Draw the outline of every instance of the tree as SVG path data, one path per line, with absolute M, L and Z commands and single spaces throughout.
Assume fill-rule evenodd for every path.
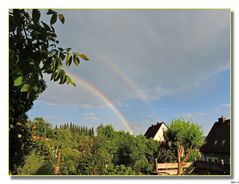
M 116 165 L 121 165 L 121 164 L 126 166 L 130 166 L 133 165 L 134 161 L 133 156 L 132 157 L 133 153 L 134 149 L 135 151 L 135 146 L 134 144 L 130 144 L 130 142 L 122 142 L 119 146 L 118 150 L 117 151 L 117 158 L 116 156 L 115 161 Z
M 81 147 L 80 152 L 82 154 L 80 158 L 79 159 L 78 170 L 78 174 L 83 175 L 100 175 L 105 174 L 105 171 L 107 167 L 111 162 L 112 160 L 112 156 L 108 151 L 105 145 L 105 139 L 99 137 L 93 138 L 88 136 L 88 140 L 86 136 L 85 139 L 81 141 L 82 145 L 84 145 L 84 149 L 83 147 Z
M 178 175 L 182 175 L 183 173 L 183 167 L 185 163 L 189 158 L 192 152 L 193 151 L 200 147 L 203 143 L 203 133 L 201 129 L 198 124 L 180 119 L 177 119 L 173 121 L 172 122 L 167 133 L 167 141 L 174 145 L 176 147 L 177 151 L 178 171 Z
M 14 9 L 9 12 L 9 93 L 10 97 L 9 102 L 9 124 L 10 128 L 9 137 L 9 163 L 9 167 L 12 174 L 16 174 L 16 168 L 22 161 L 23 155 L 27 154 L 27 147 L 29 147 L 27 128 L 25 124 L 27 117 L 26 112 L 31 109 L 33 102 L 47 87 L 42 74 L 46 74 L 50 75 L 50 79 L 59 83 L 62 84 L 66 83 L 75 86 L 76 84 L 66 72 L 63 68 L 63 64 L 69 67 L 74 62 L 76 66 L 79 66 L 80 60 L 90 60 L 87 56 L 78 52 L 71 51 L 71 48 L 64 48 L 58 47 L 59 42 L 53 25 L 59 20 L 62 23 L 66 22 L 63 14 L 59 14 L 55 11 L 51 10 L 47 10 L 47 15 L 50 16 L 50 25 L 41 20 L 41 12 L 36 9 L 30 10 L 18 9 Z M 19 136 L 19 131 L 21 131 L 21 137 Z M 20 128 L 16 124 L 21 124 Z M 23 144 L 23 139 L 25 139 L 25 143 Z
M 160 142 L 158 153 L 157 160 L 159 163 L 163 163 L 167 162 L 172 163 L 176 163 L 177 161 L 177 148 L 174 144 L 173 146 L 170 141 L 165 141 L 161 143 Z
M 101 125 L 97 128 L 98 132 L 96 136 L 86 133 L 86 130 L 93 130 L 86 127 L 75 126 L 82 129 L 82 132 L 77 133 L 73 131 L 65 124 L 65 128 L 52 129 L 52 125 L 48 123 L 42 118 L 37 118 L 32 121 L 28 120 L 27 125 L 31 131 L 27 133 L 31 135 L 44 135 L 42 136 L 35 136 L 36 138 L 32 143 L 32 148 L 28 154 L 24 156 L 24 163 L 17 168 L 18 174 L 27 175 L 25 174 L 36 175 L 53 175 L 57 174 L 66 175 L 74 175 L 78 174 L 83 175 L 142 175 L 151 174 L 154 166 L 154 161 L 157 155 L 158 146 L 158 142 L 151 139 L 148 139 L 141 135 L 137 136 L 133 136 L 126 132 L 122 131 L 117 131 L 110 125 Z M 49 133 L 50 129 L 54 133 Z
M 25 163 L 22 167 L 18 168 L 18 172 L 19 174 L 28 175 L 35 175 L 42 166 L 46 164 L 45 163 L 44 156 L 40 155 L 33 150 L 33 152 L 32 150 L 25 159 Z
M 111 126 L 113 125 L 105 125 L 105 126 L 101 124 L 101 125 L 97 127 L 97 136 L 102 136 L 106 138 L 107 139 L 112 139 L 114 136 L 115 132 L 113 127 Z
M 63 147 L 61 151 L 61 174 L 64 175 L 76 175 L 77 173 L 78 162 L 80 157 L 81 157 L 81 153 L 77 150 L 72 148 L 67 147 Z
M 53 135 L 53 128 L 51 124 L 46 121 L 41 117 L 36 117 L 38 118 L 35 118 L 31 124 L 32 134 L 37 136 L 52 137 Z

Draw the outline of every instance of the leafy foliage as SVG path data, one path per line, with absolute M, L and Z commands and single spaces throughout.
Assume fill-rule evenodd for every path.
M 44 160 L 44 156 L 38 154 L 34 151 L 32 151 L 27 157 L 25 160 L 25 162 L 24 166 L 19 168 L 18 171 L 19 174 L 29 175 L 33 175 L 37 173 L 39 169 L 43 167 L 45 162 Z
M 128 167 L 124 165 L 117 165 L 109 164 L 108 166 L 107 164 L 105 171 L 105 175 L 136 175 L 136 172 L 130 167 Z
M 182 166 L 185 161 L 192 161 L 199 156 L 198 147 L 203 139 L 201 129 L 197 124 L 180 120 L 176 120 L 171 123 L 169 130 L 165 135 L 165 141 L 160 143 L 151 139 L 146 139 L 143 135 L 133 136 L 126 132 L 122 131 L 117 131 L 110 125 L 101 125 L 97 127 L 96 135 L 92 134 L 94 128 L 81 127 L 72 123 L 66 123 L 55 128 L 49 123 L 42 118 L 37 118 L 32 121 L 27 121 L 27 126 L 30 130 L 30 134 L 32 137 L 31 152 L 25 156 L 25 163 L 17 169 L 20 174 L 29 174 L 31 175 L 46 174 L 50 175 L 55 173 L 56 168 L 59 168 L 59 174 L 64 175 L 147 175 L 151 174 L 154 168 L 155 159 L 158 158 L 158 162 L 179 162 Z M 179 155 L 180 151 L 184 152 Z
M 202 129 L 200 128 L 198 124 L 180 119 L 175 119 L 177 120 L 172 121 L 171 126 L 170 124 L 169 130 L 166 134 L 166 143 L 170 149 L 166 149 L 166 154 L 170 154 L 173 153 L 172 157 L 169 159 L 174 158 L 174 160 L 177 155 L 177 161 L 179 164 L 178 175 L 183 174 L 183 169 L 182 169 L 185 162 L 189 160 L 189 157 L 192 161 L 192 153 L 194 154 L 193 155 L 197 156 L 196 151 L 203 143 L 204 140 L 203 135 Z M 161 152 L 163 152 L 162 150 L 161 148 Z
M 60 128 L 57 127 L 53 128 L 51 124 L 47 122 L 42 118 L 37 118 L 32 121 L 27 122 L 32 138 L 32 150 L 29 154 L 25 156 L 25 161 L 23 165 L 18 167 L 18 174 L 25 174 L 35 175 L 40 174 L 55 174 L 54 172 L 56 167 L 60 167 L 60 174 L 65 175 L 136 175 L 149 174 L 152 172 L 154 165 L 154 161 L 157 156 L 158 142 L 148 139 L 141 135 L 135 137 L 123 131 L 115 131 L 111 125 L 101 125 L 97 127 L 97 136 L 90 133 L 94 128 L 81 127 L 71 123 L 69 124 L 60 125 Z M 58 159 L 58 154 L 60 151 L 60 159 Z
M 26 112 L 31 109 L 34 100 L 36 100 L 41 93 L 46 89 L 46 84 L 43 78 L 43 75 L 50 75 L 51 80 L 58 82 L 60 85 L 66 83 L 75 86 L 76 84 L 71 78 L 63 69 L 64 64 L 69 67 L 71 64 L 66 56 L 70 55 L 72 57 L 77 61 L 76 66 L 78 66 L 81 60 L 90 60 L 87 56 L 78 52 L 74 52 L 69 48 L 62 48 L 58 46 L 59 42 L 57 39 L 57 35 L 53 26 L 58 20 L 62 23 L 64 23 L 65 19 L 63 14 L 59 14 L 52 10 L 48 10 L 47 15 L 50 16 L 50 25 L 41 20 L 41 12 L 36 9 L 31 10 L 19 9 L 14 9 L 9 12 L 9 92 L 10 97 L 9 104 L 9 124 L 10 128 L 9 132 L 10 142 L 10 148 L 9 167 L 12 174 L 16 174 L 16 167 L 21 163 L 23 158 L 29 151 L 26 147 L 30 147 L 30 142 L 28 141 L 28 129 L 24 123 L 27 119 Z M 21 123 L 21 129 L 17 124 Z M 20 140 L 24 139 L 24 143 Z M 20 138 L 20 133 L 22 137 Z
M 177 161 L 177 147 L 169 142 L 170 141 L 165 141 L 161 143 L 159 147 L 158 158 L 157 158 L 159 163 L 166 163 L 164 162 L 172 163 L 176 163 Z
M 192 148 L 196 148 L 200 147 L 203 143 L 203 134 L 202 130 L 197 123 L 189 122 L 184 120 L 178 119 L 172 122 L 170 126 L 170 130 L 169 134 L 171 134 L 170 136 L 172 137 L 175 144 L 184 146 L 185 151 L 186 150 L 190 148 L 192 145 Z
M 28 154 L 31 150 L 32 147 L 30 130 L 29 129 L 26 125 L 25 120 L 24 118 L 20 119 L 20 117 L 16 123 L 15 121 L 15 125 L 10 124 L 9 131 L 9 139 L 10 141 L 9 148 L 11 152 L 10 151 L 10 157 L 11 161 L 10 166 L 11 171 L 17 171 L 17 167 L 22 164 L 24 160 L 24 156 Z M 14 154 L 14 156 L 12 155 L 11 154 Z

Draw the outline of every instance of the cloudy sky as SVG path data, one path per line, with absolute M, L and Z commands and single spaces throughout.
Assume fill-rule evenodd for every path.
M 66 71 L 77 81 L 77 87 L 66 85 L 60 85 L 49 81 L 48 75 L 46 79 L 48 88 L 38 99 L 28 114 L 30 118 L 41 116 L 53 124 L 61 124 L 67 122 L 73 122 L 77 124 L 96 127 L 100 124 L 111 124 L 118 130 L 124 130 L 144 134 L 148 127 L 158 121 L 163 121 L 168 125 L 174 118 L 182 118 L 198 122 L 206 135 L 216 120 L 222 115 L 229 118 L 230 113 L 230 10 L 57 10 L 64 14 L 66 21 L 64 25 L 57 23 L 56 29 L 61 46 L 85 53 L 90 58 L 89 62 L 82 62 L 79 67 L 72 67 Z

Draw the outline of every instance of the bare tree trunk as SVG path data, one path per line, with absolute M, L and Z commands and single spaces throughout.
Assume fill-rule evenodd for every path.
M 183 173 L 183 163 L 182 160 L 179 164 L 178 173 L 178 175 L 182 175 Z
M 178 175 L 182 175 L 183 173 L 183 168 L 185 164 L 185 163 L 188 159 L 192 150 L 192 147 L 194 146 L 191 145 L 189 150 L 186 154 L 184 158 L 181 160 L 182 155 L 182 151 L 183 151 L 181 147 L 178 147 Z
M 180 147 L 177 148 L 178 158 L 178 175 L 181 175 L 182 173 L 182 169 L 181 156 L 182 152 Z

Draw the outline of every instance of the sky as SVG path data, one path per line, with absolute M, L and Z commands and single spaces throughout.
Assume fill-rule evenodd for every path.
M 224 10 L 56 10 L 60 13 L 63 13 L 66 20 L 65 24 L 57 23 L 55 27 L 60 42 L 60 46 L 84 53 L 89 57 L 91 61 L 82 61 L 79 67 L 71 67 L 66 69 L 68 73 L 77 83 L 77 87 L 66 85 L 60 85 L 49 80 L 49 76 L 44 76 L 48 86 L 45 92 L 41 94 L 28 114 L 31 119 L 41 116 L 54 125 L 70 122 L 84 126 L 95 127 L 101 124 L 111 124 L 117 130 L 123 130 L 138 134 L 144 134 L 150 125 L 162 121 L 169 125 L 175 118 L 181 118 L 198 123 L 206 136 L 219 117 L 224 116 L 230 119 L 230 10 Z

